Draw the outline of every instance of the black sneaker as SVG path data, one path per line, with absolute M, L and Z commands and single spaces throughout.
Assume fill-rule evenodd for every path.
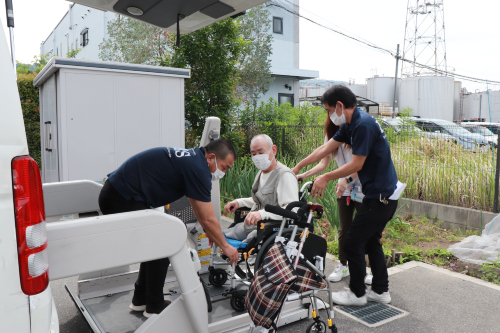
M 129 307 L 132 311 L 145 311 L 146 309 L 146 301 L 144 300 L 138 299 L 138 298 L 134 296 L 132 299 L 132 302 Z
M 154 314 L 160 314 L 167 306 L 171 304 L 171 301 L 167 300 L 165 300 L 164 303 L 156 306 L 146 305 L 145 308 L 143 315 L 147 318 L 151 317 Z

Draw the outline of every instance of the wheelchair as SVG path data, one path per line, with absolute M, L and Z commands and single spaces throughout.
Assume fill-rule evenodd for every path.
M 240 312 L 245 310 L 244 301 L 246 290 L 236 288 L 236 283 L 242 283 L 248 286 L 251 282 L 264 256 L 275 242 L 278 235 L 288 242 L 293 236 L 294 242 L 299 243 L 301 234 L 304 230 L 304 224 L 297 228 L 297 221 L 284 217 L 282 220 L 261 220 L 257 225 L 257 235 L 247 243 L 237 240 L 226 238 L 229 244 L 237 249 L 240 255 L 238 262 L 229 266 L 227 259 L 217 246 L 214 244 L 211 250 L 209 268 L 209 283 L 214 286 L 221 287 L 230 279 L 230 288 L 226 290 L 223 296 L 227 296 L 231 295 L 231 307 L 236 311 Z M 317 266 L 322 272 L 324 269 L 324 259 L 327 249 L 326 241 L 321 237 L 311 233 L 304 245 L 303 253 L 312 262 L 319 260 L 320 262 Z M 309 182 L 304 184 L 299 192 L 299 201 L 289 204 L 286 209 L 290 211 L 294 208 L 303 206 L 307 204 L 306 199 L 312 187 L 313 182 Z M 243 207 L 236 210 L 233 222 L 229 227 L 230 229 L 239 223 L 244 223 L 246 213 L 250 211 L 250 208 Z M 322 213 L 314 217 L 319 219 Z M 222 261 L 216 259 L 221 257 Z M 322 244 L 320 247 L 316 244 Z

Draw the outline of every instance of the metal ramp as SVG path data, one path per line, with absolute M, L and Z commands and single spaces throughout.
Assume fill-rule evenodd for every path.
M 75 295 L 66 287 L 68 292 L 78 308 L 95 333 L 135 333 L 147 319 L 141 312 L 130 311 L 129 307 L 133 294 L 134 284 L 138 271 L 124 273 L 78 281 L 79 295 Z M 212 300 L 212 310 L 209 314 L 209 332 L 248 332 L 248 327 L 250 323 L 250 319 L 246 311 L 242 312 L 237 312 L 230 307 L 230 296 L 221 295 L 230 287 L 229 281 L 222 287 L 207 286 Z M 306 318 L 311 318 L 309 296 L 302 299 L 287 302 L 280 322 L 280 326 Z M 169 270 L 164 288 L 165 299 L 175 301 L 181 294 L 180 288 L 172 271 Z M 239 282 L 236 288 L 246 288 L 245 284 Z M 208 280 L 208 275 L 202 276 L 203 280 Z M 322 304 L 318 303 L 318 307 L 322 308 Z

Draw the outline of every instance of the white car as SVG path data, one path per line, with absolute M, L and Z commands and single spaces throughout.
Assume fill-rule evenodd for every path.
M 16 74 L 12 63 L 9 45 L 5 39 L 4 27 L 0 25 L 0 314 L 1 332 L 24 333 L 59 333 L 59 322 L 52 295 L 49 279 L 77 275 L 79 270 L 83 272 L 82 258 L 76 256 L 63 260 L 65 255 L 69 255 L 74 249 L 66 253 L 59 245 L 67 235 L 46 224 L 45 219 L 46 202 L 42 186 L 39 169 L 36 163 L 29 155 L 26 134 L 16 81 Z M 213 9 L 208 16 L 199 11 L 208 8 L 204 1 L 191 1 L 188 12 L 179 25 L 182 33 L 189 33 L 230 16 L 239 13 L 264 2 L 263 0 L 234 1 L 234 8 L 226 4 Z M 76 0 L 80 4 L 133 17 L 140 14 L 142 20 L 175 31 L 178 15 L 173 10 L 167 13 L 151 10 L 143 12 L 136 8 L 121 6 L 125 1 Z M 91 249 L 104 254 L 111 249 L 123 255 L 117 257 L 118 262 L 128 251 L 130 256 L 136 255 L 126 247 L 115 246 L 116 240 L 123 236 L 123 225 L 114 227 L 116 217 L 103 217 L 85 232 L 94 235 L 98 229 L 106 225 L 106 230 L 100 232 L 101 236 L 107 234 L 106 238 L 96 239 L 89 236 L 87 243 L 81 242 L 80 254 L 95 245 L 101 245 Z M 185 307 L 181 301 L 177 316 L 187 314 L 188 318 L 208 316 L 203 311 L 205 297 L 193 265 L 190 254 L 185 247 L 178 251 L 190 260 L 178 262 L 186 266 L 180 272 L 192 271 L 189 276 L 197 289 L 193 289 L 193 293 L 183 294 L 184 303 L 190 305 Z M 158 212 L 146 212 L 148 219 L 163 220 L 155 228 L 168 222 L 178 226 L 182 232 L 186 233 L 184 224 Z M 86 262 L 88 268 L 95 268 L 95 261 L 101 261 L 102 267 L 115 267 L 117 262 L 108 262 L 103 258 L 93 258 L 91 262 Z M 161 8 L 179 8 L 185 3 L 180 0 L 163 0 Z M 197 332 L 208 332 L 208 325 L 198 326 L 203 320 L 192 319 L 193 330 Z M 170 319 L 171 324 L 167 331 L 172 332 L 188 331 L 178 328 L 184 321 Z M 144 243 L 134 250 L 138 253 L 148 248 L 150 244 Z M 51 248 L 58 248 L 57 255 L 48 257 Z M 171 312 L 178 307 L 173 304 Z M 75 234 L 76 239 L 82 234 Z M 166 253 L 159 253 L 167 257 Z
M 454 141 L 456 140 L 450 135 L 443 133 L 432 132 L 424 131 L 417 127 L 416 123 L 409 128 L 413 134 L 412 135 L 434 139 L 438 139 Z M 402 132 L 402 123 L 401 118 L 395 117 L 397 118 L 391 118 L 385 117 L 380 119 L 381 125 L 383 129 L 390 127 L 398 134 Z

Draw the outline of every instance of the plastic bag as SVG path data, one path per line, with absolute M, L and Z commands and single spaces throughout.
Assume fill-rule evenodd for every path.
M 490 223 L 486 224 L 481 236 L 475 236 L 477 235 L 470 236 L 464 239 L 459 243 L 451 245 L 448 249 L 451 252 L 457 257 L 462 260 L 477 264 L 487 263 L 491 263 L 500 259 L 500 215 L 497 215 Z

